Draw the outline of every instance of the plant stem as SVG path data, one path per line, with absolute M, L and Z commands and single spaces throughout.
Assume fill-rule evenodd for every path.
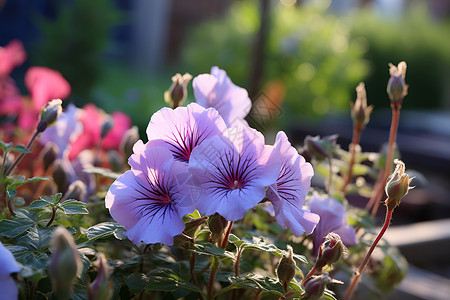
M 329 155 L 328 159 L 329 167 L 328 187 L 327 190 L 328 194 L 331 194 L 332 192 L 333 173 L 332 170 L 332 159 Z
M 213 295 L 215 278 L 216 273 L 219 267 L 220 262 L 218 260 L 214 260 L 216 261 L 212 264 L 210 275 L 210 276 L 208 284 L 207 295 L 208 299 L 213 299 Z M 215 259 L 214 257 L 213 259 Z
M 239 248 L 237 252 L 236 259 L 234 266 L 235 275 L 238 276 L 239 276 L 239 272 L 240 258 L 242 250 Z
M 21 153 L 10 168 L 5 172 L 5 176 L 8 176 L 18 164 L 23 158 L 26 153 Z M 37 130 L 36 130 L 31 138 L 25 148 L 28 150 L 29 150 L 36 138 L 39 133 Z
M 345 181 L 340 190 L 344 193 L 347 186 L 351 181 L 353 176 L 353 166 L 355 162 L 356 154 L 356 149 L 359 144 L 362 131 L 360 126 L 354 126 L 353 129 L 353 134 L 351 148 L 351 156 L 349 164 L 347 176 Z
M 52 223 L 54 221 L 56 213 L 56 207 L 53 207 L 52 210 L 52 215 L 49 221 L 46 225 L 45 227 L 49 227 Z
M 233 223 L 233 221 L 229 221 L 229 223 L 227 229 L 227 230 L 222 241 L 221 248 L 224 249 L 225 249 L 228 243 L 229 234 L 230 234 Z
M 304 278 L 302 281 L 302 285 L 304 286 L 307 281 L 317 270 L 318 269 L 314 266 Z
M 370 248 L 366 254 L 358 270 L 353 278 L 350 286 L 345 295 L 344 300 L 346 300 L 350 299 L 351 294 L 357 283 L 368 262 L 370 257 L 374 250 L 376 246 L 384 234 L 388 227 L 390 223 L 392 216 L 393 210 L 387 210 L 384 224 L 382 228 L 375 239 Z M 388 202 L 389 199 L 385 201 Z

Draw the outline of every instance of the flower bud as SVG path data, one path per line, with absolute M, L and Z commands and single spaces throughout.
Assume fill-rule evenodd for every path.
M 389 64 L 390 68 L 389 71 L 391 76 L 388 82 L 387 88 L 387 92 L 389 96 L 391 103 L 395 105 L 401 105 L 404 97 L 407 95 L 408 86 L 405 82 L 405 79 L 407 64 L 403 61 L 398 64 L 397 67 L 392 64 Z
M 335 151 L 336 143 L 338 135 L 329 135 L 331 136 L 326 136 L 322 138 L 318 136 L 314 137 L 306 136 L 304 143 L 308 150 L 317 160 L 322 160 L 331 157 Z
M 287 254 L 284 254 L 281 259 L 279 263 L 276 271 L 278 279 L 282 283 L 284 287 L 287 287 L 290 281 L 294 278 L 296 270 L 296 264 L 293 258 L 293 250 L 291 246 L 287 244 Z
M 37 127 L 37 131 L 39 132 L 43 132 L 46 128 L 52 126 L 57 120 L 59 116 L 62 112 L 62 100 L 60 99 L 54 99 L 49 102 L 42 108 L 41 112 L 40 121 Z
M 315 268 L 319 271 L 327 265 L 330 266 L 334 263 L 338 261 L 343 255 L 346 255 L 347 250 L 338 234 L 331 232 L 325 238 L 325 240 L 320 247 L 318 256 L 316 261 Z
M 187 97 L 187 86 L 192 77 L 188 72 L 183 75 L 178 73 L 171 78 L 173 82 L 170 88 L 164 94 L 165 102 L 169 104 L 172 109 L 176 108 L 183 104 L 183 103 Z
M 121 142 L 119 149 L 122 151 L 126 158 L 129 158 L 133 153 L 133 147 L 135 143 L 139 140 L 139 133 L 138 128 L 137 126 L 133 126 L 133 127 L 127 130 L 124 135 Z
M 211 233 L 211 238 L 213 241 L 217 241 L 223 234 L 228 224 L 228 221 L 218 213 L 214 213 L 216 214 L 209 216 L 208 223 L 209 228 Z
M 72 235 L 68 232 L 66 228 L 62 226 L 58 226 L 55 230 L 51 242 L 51 246 L 53 253 L 48 270 L 50 278 L 52 282 L 54 292 L 58 299 L 70 299 L 70 294 L 73 288 L 73 283 L 77 276 L 81 276 L 82 266 L 81 259 L 79 255 L 74 241 Z
M 306 282 L 304 292 L 302 295 L 302 299 L 306 300 L 313 300 L 320 299 L 323 295 L 327 284 L 333 281 L 332 280 L 328 275 L 328 272 L 324 272 L 324 273 L 318 276 L 316 276 L 312 278 Z
M 41 155 L 44 167 L 44 170 L 47 171 L 50 166 L 58 157 L 60 152 L 58 147 L 56 144 L 52 142 L 48 142 L 41 152 Z
M 360 83 L 356 88 L 357 94 L 357 98 L 355 103 L 351 103 L 351 115 L 354 125 L 354 126 L 358 127 L 362 129 L 366 126 L 369 121 L 371 112 L 374 106 L 367 106 L 367 97 L 364 83 Z
M 113 270 L 109 265 L 105 256 L 103 253 L 99 253 L 96 261 L 92 263 L 97 269 L 98 272 L 96 277 L 92 284 L 88 284 L 87 288 L 88 292 L 88 300 L 106 300 L 111 299 L 112 295 L 112 287 L 113 283 L 111 277 Z
M 114 119 L 109 116 L 107 116 L 106 120 L 102 123 L 101 128 L 101 138 L 104 138 L 111 129 L 113 128 L 114 124 Z
M 400 204 L 400 200 L 407 194 L 409 190 L 413 188 L 409 186 L 412 180 L 405 172 L 405 164 L 401 160 L 395 159 L 394 162 L 396 165 L 394 172 L 390 175 L 388 179 L 385 187 L 385 191 L 388 197 L 385 203 L 388 209 L 388 210 L 392 210 Z
M 119 152 L 115 150 L 109 150 L 108 153 L 109 163 L 110 167 L 113 172 L 117 172 L 121 173 L 123 169 L 123 159 Z
M 58 190 L 58 192 L 65 193 L 70 183 L 71 176 L 65 162 L 61 159 L 58 159 L 54 161 L 53 165 L 53 169 L 52 176 L 54 181 L 57 186 Z
M 80 201 L 84 201 L 86 196 L 87 190 L 86 184 L 81 181 L 82 180 L 77 180 L 72 183 L 69 186 L 65 195 L 64 194 L 64 199 L 74 199 Z

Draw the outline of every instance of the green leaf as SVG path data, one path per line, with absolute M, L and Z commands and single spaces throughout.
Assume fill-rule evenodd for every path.
M 218 291 L 214 296 L 214 298 L 223 293 L 232 289 L 243 288 L 248 288 L 257 289 L 279 296 L 283 296 L 284 292 L 283 288 L 280 282 L 273 278 L 254 274 L 248 274 L 244 277 L 232 277 L 228 279 L 231 283 L 230 285 Z
M 41 251 L 49 246 L 52 236 L 53 230 L 50 228 L 40 228 L 32 227 L 27 233 L 27 234 L 21 237 L 17 240 L 17 244 L 28 247 L 30 250 L 34 250 Z
M 114 237 L 115 235 L 116 239 L 121 240 L 125 240 L 127 239 L 127 235 L 126 237 L 124 233 L 126 230 L 126 229 L 122 227 L 120 227 L 114 230 Z
M 88 214 L 89 212 L 86 207 L 86 204 L 80 201 L 72 199 L 71 199 L 64 201 L 60 206 L 63 210 L 65 214 L 71 215 L 74 214 Z
M 86 233 L 88 239 L 91 240 L 108 237 L 114 234 L 114 231 L 121 226 L 115 222 L 104 222 L 95 225 L 89 228 L 88 229 Z
M 18 236 L 27 230 L 34 225 L 34 221 L 27 218 L 23 218 L 17 217 L 11 220 L 5 219 L 0 221 L 0 236 L 8 238 L 14 238 Z
M 30 250 L 26 247 L 17 245 L 3 245 L 10 251 L 11 251 L 14 256 L 17 256 L 24 253 L 28 252 Z
M 39 199 L 47 202 L 50 203 L 56 204 L 59 203 L 60 199 L 61 199 L 63 194 L 61 193 L 56 193 L 56 194 L 49 196 L 40 196 L 40 198 Z
M 8 150 L 11 151 L 22 153 L 30 153 L 32 152 L 28 149 L 24 147 L 26 146 L 21 145 L 17 145 L 13 147 Z
M 195 292 L 199 293 L 205 296 L 207 295 L 194 284 L 190 283 L 178 278 L 169 277 L 153 276 L 148 276 L 149 284 L 145 288 L 145 290 L 166 291 L 173 292 L 179 289 Z
M 19 262 L 23 265 L 20 273 L 21 277 L 26 278 L 34 276 L 39 274 L 41 276 L 45 275 L 45 270 L 49 264 L 50 260 L 49 256 L 47 254 L 43 253 L 36 254 L 32 252 L 28 252 L 22 255 L 21 255 L 16 258 L 18 262 Z
M 131 290 L 136 294 L 137 294 L 143 291 L 148 284 L 150 283 L 150 279 L 145 274 L 141 273 L 136 273 L 128 276 L 125 280 L 126 283 Z
M 7 186 L 7 191 L 13 190 L 29 182 L 39 181 L 44 180 L 49 180 L 52 178 L 48 177 L 35 177 L 24 179 L 24 177 L 22 176 L 18 177 L 13 183 Z
M 29 205 L 29 209 L 32 210 L 36 210 L 41 209 L 45 207 L 49 206 L 50 203 L 44 200 L 35 200 Z
M 193 250 L 189 250 L 196 253 L 201 254 L 220 257 L 228 257 L 234 259 L 234 255 L 230 252 L 224 250 L 224 249 L 220 248 L 213 244 L 208 242 L 198 242 L 194 245 L 195 249 Z
M 71 294 L 71 299 L 74 300 L 84 300 L 88 298 L 87 295 L 87 291 L 86 286 L 75 284 L 74 287 L 73 291 Z
M 337 300 L 334 295 L 336 294 L 332 291 L 328 289 L 325 289 L 324 294 L 322 297 L 329 300 Z
M 14 198 L 14 206 L 16 207 L 20 206 L 24 206 L 26 203 L 25 199 L 24 199 L 21 197 L 18 197 Z
M 12 145 L 12 142 L 8 143 L 6 143 L 2 141 L 0 141 L 0 146 L 3 150 L 5 152 L 11 151 L 9 150 Z
M 236 236 L 234 234 L 230 234 L 229 237 L 229 242 L 235 245 L 236 245 L 237 248 L 241 247 L 244 244 L 246 244 L 246 242 L 240 239 Z
M 14 198 L 17 194 L 17 190 L 13 189 L 15 190 L 7 190 L 7 200 L 9 201 Z

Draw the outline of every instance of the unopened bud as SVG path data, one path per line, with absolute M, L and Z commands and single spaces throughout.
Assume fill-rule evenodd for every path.
M 405 79 L 407 64 L 403 61 L 398 64 L 397 67 L 392 64 L 389 64 L 390 68 L 389 71 L 391 76 L 388 82 L 387 89 L 388 94 L 392 104 L 397 105 L 401 105 L 404 98 L 407 94 L 408 86 L 405 82 Z
M 71 291 L 73 290 L 73 283 L 77 276 L 80 276 L 82 269 L 81 259 L 79 255 L 73 238 L 64 226 L 58 226 L 55 230 L 51 242 L 51 246 L 53 253 L 48 270 L 50 278 L 52 282 L 54 292 L 58 299 L 69 299 Z
M 113 128 L 114 124 L 114 120 L 109 115 L 103 123 L 102 122 L 101 129 L 101 138 L 104 138 L 111 129 Z
M 293 250 L 291 246 L 287 244 L 287 254 L 284 254 L 281 259 L 279 263 L 276 271 L 278 279 L 282 283 L 284 287 L 287 287 L 290 281 L 294 278 L 296 271 L 296 264 L 293 258 Z
M 183 75 L 178 73 L 171 78 L 173 82 L 170 88 L 164 94 L 165 102 L 169 104 L 173 109 L 180 106 L 184 102 L 187 97 L 187 86 L 192 77 L 188 72 Z
M 329 277 L 328 272 L 324 272 L 324 273 L 318 276 L 316 276 L 312 278 L 306 282 L 304 292 L 302 295 L 302 299 L 307 300 L 316 300 L 321 298 L 324 294 L 326 286 L 329 283 L 333 280 Z
M 139 140 L 139 134 L 138 127 L 134 126 L 132 128 L 128 129 L 125 133 L 123 137 L 119 148 L 123 153 L 127 159 L 133 154 L 133 147 L 135 143 Z
M 209 216 L 208 223 L 209 228 L 211 233 L 211 237 L 213 241 L 217 241 L 223 234 L 228 224 L 228 221 L 218 213 L 214 213 L 216 214 Z
M 351 115 L 354 125 L 362 129 L 366 126 L 369 121 L 371 112 L 374 106 L 367 106 L 367 96 L 364 83 L 360 83 L 356 88 L 357 94 L 357 98 L 355 103 L 351 103 Z
M 390 175 L 388 179 L 385 187 L 385 191 L 388 197 L 385 203 L 388 209 L 388 210 L 392 210 L 400 204 L 400 200 L 407 194 L 409 190 L 413 188 L 409 186 L 412 180 L 405 172 L 405 164 L 401 160 L 395 159 L 394 162 L 396 165 L 394 172 Z
M 320 247 L 318 256 L 316 261 L 315 268 L 320 271 L 324 267 L 327 265 L 330 266 L 334 263 L 338 261 L 342 256 L 346 254 L 347 250 L 338 234 L 331 232 L 325 238 L 325 240 Z
M 41 112 L 40 121 L 38 125 L 37 130 L 38 132 L 42 132 L 48 127 L 52 126 L 57 120 L 59 116 L 62 112 L 62 100 L 60 99 L 54 99 L 49 102 L 42 108 Z
M 48 142 L 41 152 L 42 159 L 44 167 L 44 170 L 47 171 L 50 166 L 58 157 L 60 152 L 58 147 L 55 143 L 51 142 Z
M 53 166 L 53 170 L 52 175 L 53 179 L 57 186 L 58 190 L 58 192 L 64 193 L 67 191 L 68 185 L 69 187 L 71 177 L 65 162 L 61 159 L 58 159 L 54 161 Z
M 317 159 L 320 160 L 331 157 L 334 153 L 336 147 L 337 135 L 329 135 L 331 136 L 326 136 L 322 138 L 318 136 L 314 137 L 306 136 L 305 141 L 305 145 L 310 153 Z
M 72 183 L 69 186 L 65 195 L 64 194 L 64 199 L 74 199 L 80 201 L 84 201 L 87 191 L 86 185 L 81 180 L 77 180 Z
M 88 292 L 88 300 L 107 300 L 111 299 L 113 290 L 112 287 L 113 281 L 112 283 L 111 277 L 113 270 L 109 265 L 105 256 L 103 253 L 99 253 L 97 259 L 92 264 L 97 268 L 97 276 L 91 285 L 89 282 L 87 288 Z
M 108 153 L 109 163 L 110 167 L 113 172 L 122 172 L 123 166 L 123 159 L 119 152 L 115 150 L 109 150 Z

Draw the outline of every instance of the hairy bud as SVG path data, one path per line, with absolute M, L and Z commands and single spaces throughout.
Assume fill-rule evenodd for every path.
M 111 299 L 112 295 L 112 287 L 113 283 L 111 277 L 113 270 L 109 265 L 105 256 L 103 253 L 99 253 L 97 259 L 93 264 L 97 269 L 97 276 L 91 285 L 89 282 L 87 288 L 88 292 L 88 300 L 107 300 Z
M 330 266 L 334 263 L 338 261 L 341 257 L 347 253 L 347 250 L 338 234 L 331 232 L 325 238 L 325 240 L 320 247 L 318 256 L 316 261 L 315 268 L 320 271 L 324 267 L 327 265 Z
M 126 158 L 130 157 L 133 153 L 133 147 L 135 143 L 139 140 L 139 133 L 138 128 L 137 126 L 133 126 L 133 127 L 127 130 L 124 135 L 121 142 L 119 149 L 122 151 Z
M 390 100 L 392 104 L 400 107 L 404 98 L 407 94 L 408 86 L 405 82 L 406 70 L 407 66 L 405 62 L 403 61 L 398 64 L 398 66 L 394 66 L 393 64 L 389 64 L 390 69 L 389 70 L 391 76 L 388 82 L 387 88 L 387 92 L 389 96 Z
M 223 234 L 228 224 L 228 221 L 218 213 L 214 213 L 216 214 L 209 216 L 208 223 L 209 228 L 211 233 L 211 237 L 213 241 L 217 241 Z
M 294 278 L 296 270 L 296 264 L 293 258 L 293 250 L 292 248 L 289 244 L 287 247 L 287 254 L 284 254 L 279 263 L 276 271 L 278 279 L 282 283 L 284 287 L 287 287 L 290 281 Z
M 385 191 L 388 197 L 385 204 L 387 206 L 388 210 L 392 210 L 400 204 L 400 200 L 407 194 L 409 190 L 413 188 L 409 186 L 412 180 L 405 172 L 405 164 L 401 160 L 395 159 L 394 162 L 396 165 L 394 172 L 388 177 L 387 182 L 385 187 Z
M 188 72 L 183 75 L 178 73 L 171 78 L 173 82 L 170 88 L 164 94 L 165 102 L 169 104 L 172 109 L 176 108 L 183 104 L 183 103 L 187 97 L 187 86 L 192 77 Z
M 77 180 L 70 184 L 65 195 L 64 194 L 64 199 L 73 199 L 81 201 L 84 201 L 86 196 L 87 190 L 86 184 L 81 181 L 81 180 Z
M 371 112 L 372 112 L 373 106 L 367 106 L 367 96 L 364 83 L 360 83 L 356 88 L 357 94 L 357 98 L 355 103 L 351 103 L 351 115 L 354 125 L 354 126 L 358 127 L 362 129 L 366 126 L 369 121 Z
M 104 138 L 108 133 L 114 126 L 114 120 L 109 116 L 107 116 L 107 117 L 103 123 L 102 122 L 101 129 L 101 138 Z
M 57 120 L 59 116 L 62 112 L 62 100 L 60 99 L 54 99 L 49 102 L 42 108 L 40 117 L 40 121 L 37 127 L 37 131 L 39 132 L 43 132 L 46 128 L 52 126 Z
M 67 167 L 65 162 L 61 159 L 58 159 L 54 161 L 53 166 L 53 170 L 52 175 L 53 179 L 57 186 L 58 190 L 58 192 L 65 193 L 70 183 L 71 176 L 70 175 Z
M 55 143 L 51 142 L 48 142 L 41 152 L 41 155 L 44 167 L 44 169 L 46 172 L 51 165 L 57 158 L 59 156 L 59 152 L 60 152 L 58 147 Z
M 82 263 L 72 236 L 65 227 L 60 226 L 55 229 L 51 242 L 51 246 L 53 253 L 48 270 L 50 278 L 52 282 L 54 292 L 58 299 L 69 299 L 71 291 L 73 290 L 73 283 L 76 277 L 81 275 L 82 267 Z
M 306 282 L 304 292 L 302 295 L 302 299 L 309 300 L 315 300 L 320 299 L 323 295 L 327 284 L 333 281 L 332 280 L 329 276 L 328 272 L 324 272 L 324 273 L 318 276 L 316 276 L 312 278 Z

